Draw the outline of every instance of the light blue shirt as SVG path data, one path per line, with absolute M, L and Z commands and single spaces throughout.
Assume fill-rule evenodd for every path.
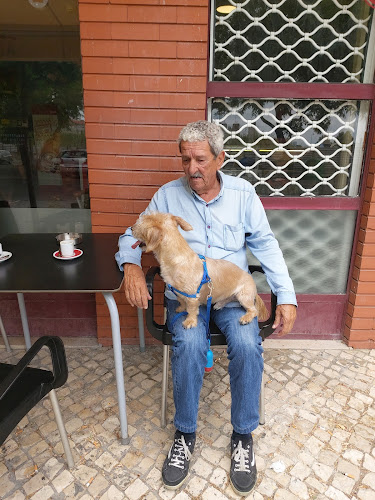
M 179 228 L 182 235 L 192 249 L 197 253 L 211 258 L 229 260 L 244 270 L 248 271 L 248 263 L 246 253 L 246 245 L 261 264 L 265 272 L 268 284 L 277 297 L 277 304 L 297 304 L 293 285 L 288 273 L 287 267 L 277 241 L 271 230 L 262 204 L 252 185 L 244 179 L 226 175 L 218 171 L 221 188 L 218 196 L 209 202 L 204 201 L 192 190 L 185 177 L 165 184 L 156 192 L 145 212 L 167 212 L 183 218 L 192 225 L 193 230 L 186 232 Z M 141 248 L 131 248 L 136 241 L 131 232 L 131 227 L 119 239 L 119 251 L 114 255 L 121 270 L 124 263 L 131 263 L 141 265 Z M 172 292 L 165 292 L 170 299 L 177 299 Z

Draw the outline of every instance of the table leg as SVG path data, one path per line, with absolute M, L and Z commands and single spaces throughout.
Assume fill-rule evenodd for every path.
M 137 308 L 138 318 L 139 339 L 140 346 L 140 350 L 141 352 L 145 352 L 145 337 L 144 330 L 143 313 L 143 309 L 141 308 Z
M 27 315 L 26 311 L 24 298 L 23 293 L 17 293 L 17 295 L 19 307 L 21 318 L 26 347 L 27 351 L 31 346 L 31 341 L 28 323 Z
M 128 444 L 129 440 L 127 428 L 126 403 L 125 394 L 122 354 L 120 327 L 119 316 L 117 306 L 112 294 L 109 292 L 102 292 L 106 302 L 110 313 L 112 333 L 114 357 L 116 378 L 118 396 L 119 412 L 120 419 L 121 441 L 122 444 Z

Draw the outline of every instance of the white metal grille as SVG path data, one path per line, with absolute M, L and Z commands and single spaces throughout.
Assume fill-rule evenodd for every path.
M 211 104 L 211 120 L 220 124 L 224 131 L 226 158 L 222 168 L 224 172 L 247 179 L 255 186 L 258 194 L 262 196 L 338 196 L 349 195 L 354 196 L 358 194 L 359 176 L 352 175 L 355 140 L 360 112 L 364 112 L 367 118 L 367 110 L 361 110 L 361 104 L 356 101 L 306 100 L 260 100 L 237 98 L 214 98 Z
M 239 2 L 232 0 L 216 0 L 215 7 L 225 4 L 232 4 L 235 10 L 223 16 L 216 11 L 214 37 L 214 68 L 212 78 L 217 81 L 323 82 L 362 83 L 372 82 L 373 74 L 365 75 L 365 60 L 373 11 L 364 1 L 356 0 L 247 0 Z M 371 49 L 368 56 L 372 57 Z

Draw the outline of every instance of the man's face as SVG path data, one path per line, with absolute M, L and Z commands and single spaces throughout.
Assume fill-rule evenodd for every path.
M 225 155 L 224 150 L 215 158 L 207 141 L 197 142 L 192 142 L 182 141 L 180 145 L 182 160 L 182 166 L 190 186 L 198 195 L 206 194 L 216 189 L 220 185 L 216 175 L 217 170 L 219 170 L 223 163 Z

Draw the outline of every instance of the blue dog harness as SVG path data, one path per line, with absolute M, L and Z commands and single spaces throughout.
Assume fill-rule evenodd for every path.
M 203 255 L 197 254 L 202 261 L 203 267 L 203 274 L 202 279 L 195 294 L 188 294 L 184 292 L 177 289 L 169 284 L 167 284 L 167 288 L 171 291 L 177 296 L 182 295 L 189 298 L 196 298 L 198 295 L 203 285 L 207 283 L 209 287 L 209 293 L 207 297 L 206 329 L 206 333 L 207 339 L 209 343 L 209 348 L 207 354 L 207 363 L 205 369 L 207 371 L 211 371 L 213 363 L 213 356 L 212 352 L 210 348 L 210 342 L 211 338 L 209 325 L 210 321 L 210 313 L 212 301 L 212 283 L 211 279 L 208 274 L 207 267 L 206 259 Z M 183 311 L 176 314 L 171 322 L 172 326 L 176 320 L 183 315 L 187 315 L 187 311 Z

